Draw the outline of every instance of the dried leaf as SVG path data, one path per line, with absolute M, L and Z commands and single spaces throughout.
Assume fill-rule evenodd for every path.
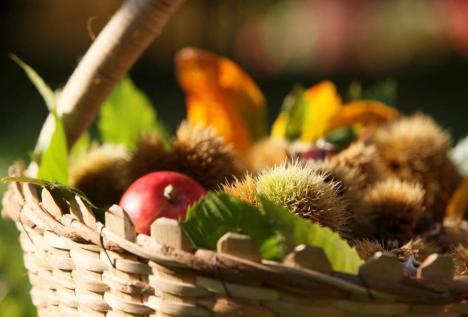
M 252 142 L 265 135 L 266 125 L 265 100 L 260 90 L 253 80 L 237 65 L 229 59 L 204 51 L 193 48 L 186 48 L 179 52 L 176 59 L 177 73 L 178 80 L 187 97 L 187 117 L 190 122 L 211 126 L 223 137 L 234 145 L 236 149 L 243 151 L 249 148 Z
M 468 178 L 465 178 L 463 182 L 459 186 L 452 196 L 447 206 L 446 215 L 451 217 L 464 219 L 465 215 L 468 211 Z
M 335 115 L 330 118 L 327 129 L 329 131 L 341 127 L 351 126 L 357 123 L 366 124 L 378 124 L 391 121 L 397 118 L 399 114 L 397 110 L 378 101 L 368 100 L 362 100 L 356 101 L 344 105 Z

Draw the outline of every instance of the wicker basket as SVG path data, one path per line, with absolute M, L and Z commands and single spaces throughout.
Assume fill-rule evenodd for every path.
M 69 316 L 93 317 L 154 316 L 293 316 L 453 316 L 468 315 L 468 281 L 460 277 L 453 277 L 453 263 L 449 257 L 432 255 L 423 262 L 412 277 L 404 276 L 402 266 L 395 257 L 379 253 L 362 265 L 356 277 L 331 271 L 331 266 L 321 249 L 299 246 L 282 263 L 261 261 L 257 251 L 249 237 L 233 233 L 226 234 L 218 241 L 217 252 L 205 250 L 194 250 L 175 220 L 159 219 L 152 225 L 152 236 L 137 235 L 125 212 L 115 204 L 105 214 L 105 223 L 100 223 L 80 197 L 59 197 L 57 193 L 28 183 L 11 183 L 3 198 L 3 216 L 14 220 L 20 232 L 20 240 L 31 286 L 31 297 L 40 317 Z M 69 142 L 73 142 L 92 120 L 98 105 L 116 82 L 132 64 L 169 17 L 161 11 L 172 12 L 181 0 L 141 0 L 127 2 L 129 10 L 120 12 L 99 36 L 64 89 L 62 102 L 67 106 L 65 120 Z M 10 170 L 10 176 L 23 176 L 26 170 L 16 163 Z M 144 42 L 140 37 L 146 33 L 152 33 Z M 126 20 L 123 31 L 118 24 Z M 140 25 L 140 31 L 128 31 Z M 39 144 L 47 132 L 45 128 Z
M 32 287 L 31 295 L 40 317 L 67 316 L 159 316 L 405 316 L 453 316 L 468 315 L 468 303 L 462 303 L 468 292 L 468 281 L 453 276 L 453 264 L 450 258 L 432 255 L 418 269 L 414 278 L 404 276 L 401 264 L 396 258 L 385 254 L 377 254 L 361 266 L 358 277 L 330 271 L 330 265 L 321 249 L 299 246 L 281 263 L 258 260 L 257 251 L 247 236 L 230 233 L 219 239 L 217 252 L 193 249 L 175 220 L 163 218 L 152 224 L 152 237 L 136 234 L 131 223 L 122 209 L 114 204 L 105 214 L 105 224 L 98 222 L 93 214 L 78 196 L 74 198 L 57 197 L 48 190 L 28 183 L 11 183 L 3 199 L 4 216 L 15 221 L 20 232 L 20 242 L 24 252 L 24 260 Z M 17 165 L 10 169 L 11 176 L 21 176 L 23 172 Z

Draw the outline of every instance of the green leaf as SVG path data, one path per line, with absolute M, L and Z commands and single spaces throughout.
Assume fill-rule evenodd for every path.
M 158 131 L 163 140 L 167 140 L 168 136 L 162 124 L 157 121 L 156 117 L 156 113 L 151 103 L 144 93 L 137 88 L 129 78 L 124 78 L 116 87 L 101 108 L 98 123 L 98 128 L 103 142 L 108 143 L 121 144 L 131 150 L 135 147 L 139 136 L 146 132 Z
M 190 238 L 195 247 L 215 250 L 218 239 L 227 232 L 237 232 L 249 235 L 261 248 L 263 242 L 274 236 L 274 232 L 267 220 L 254 206 L 222 192 L 210 193 L 188 210 L 186 221 L 180 223 L 182 227 Z
M 302 132 L 307 104 L 306 98 L 304 96 L 305 89 L 300 85 L 296 85 L 291 92 L 285 99 L 282 106 L 282 111 L 286 111 L 289 115 L 288 120 L 286 127 L 286 133 L 285 137 L 291 140 L 299 138 Z
M 91 143 L 91 136 L 89 132 L 85 132 L 75 143 L 72 148 L 70 152 L 70 157 L 73 158 L 77 158 L 81 156 L 87 152 L 90 147 Z
M 68 184 L 68 171 L 69 161 L 66 135 L 62 120 L 53 109 L 51 113 L 54 119 L 55 125 L 54 131 L 47 147 L 42 153 L 41 162 L 40 160 L 38 176 L 45 180 L 58 182 L 64 184 Z
M 349 101 L 353 101 L 363 99 L 363 94 L 364 96 L 363 90 L 362 83 L 358 81 L 355 80 L 351 82 L 348 88 L 347 95 L 347 100 Z
M 363 89 L 362 83 L 358 81 L 352 81 L 348 89 L 347 96 L 347 101 L 365 100 L 363 99 L 371 100 L 375 100 L 380 101 L 388 105 L 396 105 L 397 99 L 397 83 L 393 79 L 388 79 L 377 83 L 371 86 L 366 89 Z
M 221 192 L 211 193 L 189 209 L 186 220 L 181 222 L 181 226 L 196 248 L 202 248 L 215 250 L 218 239 L 228 232 L 237 232 L 249 235 L 259 246 L 263 258 L 267 259 L 280 260 L 297 245 L 304 244 L 323 248 L 335 271 L 356 274 L 362 261 L 355 250 L 351 247 L 336 233 L 329 229 L 290 213 L 287 209 L 277 205 L 263 197 L 258 197 L 261 204 L 261 210 L 245 202 Z
M 288 245 L 286 238 L 279 231 L 275 231 L 273 235 L 267 239 L 263 241 L 260 247 L 261 255 L 262 253 L 262 258 L 270 260 L 281 261 L 292 249 L 291 245 Z
M 325 140 L 326 141 L 333 144 L 339 148 L 340 149 L 344 149 L 348 147 L 356 138 L 357 136 L 353 128 L 351 127 L 341 127 L 343 128 L 338 128 L 334 130 L 333 130 L 326 135 Z
M 388 105 L 396 105 L 397 99 L 397 85 L 395 81 L 390 79 L 386 80 L 378 83 L 370 87 L 366 90 L 364 95 L 365 99 L 376 100 L 380 101 Z
M 57 113 L 56 108 L 56 99 L 59 92 L 54 92 L 37 73 L 37 72 L 15 55 L 11 54 L 12 60 L 16 62 L 25 72 L 37 89 L 43 98 L 54 120 L 54 130 L 48 145 L 41 154 L 39 166 L 38 176 L 44 180 L 55 181 L 65 184 L 68 184 L 68 165 L 69 161 L 66 135 L 62 119 Z
M 104 209 L 98 207 L 88 199 L 84 193 L 78 189 L 73 187 L 62 184 L 58 182 L 54 182 L 41 179 L 26 177 L 5 177 L 0 179 L 0 182 L 5 183 L 16 182 L 25 183 L 29 183 L 50 190 L 55 199 L 56 197 L 59 203 L 66 204 L 63 198 L 70 200 L 74 199 L 75 196 L 79 196 L 86 205 L 93 211 L 95 215 L 100 221 L 104 221 Z
M 31 81 L 37 89 L 40 94 L 43 98 L 49 110 L 55 109 L 56 100 L 54 91 L 50 88 L 38 74 L 38 73 L 27 64 L 14 54 L 10 54 L 11 59 L 22 68 Z
M 291 213 L 285 208 L 275 204 L 264 197 L 260 196 L 258 198 L 261 204 L 262 211 L 269 221 L 271 226 L 276 230 L 284 237 L 286 246 L 291 249 L 298 244 L 305 244 L 322 248 L 327 256 L 335 271 L 352 274 L 357 274 L 359 266 L 364 262 L 360 258 L 355 249 L 350 246 L 335 232 L 328 228 L 320 226 L 319 224 L 311 222 Z

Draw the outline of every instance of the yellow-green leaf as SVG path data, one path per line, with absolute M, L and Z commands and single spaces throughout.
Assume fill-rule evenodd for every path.
M 322 248 L 335 271 L 352 274 L 357 274 L 359 267 L 363 262 L 355 249 L 348 245 L 348 243 L 337 234 L 330 229 L 317 224 L 293 214 L 283 207 L 275 204 L 264 197 L 260 196 L 261 207 L 262 211 L 274 229 L 278 231 L 285 239 L 287 244 L 292 247 L 296 245 L 303 244 Z
M 131 150 L 135 147 L 138 139 L 143 133 L 147 132 L 158 131 L 163 140 L 167 140 L 168 136 L 166 131 L 162 124 L 157 121 L 156 112 L 150 101 L 144 93 L 137 88 L 129 78 L 124 78 L 115 88 L 102 107 L 100 113 L 98 121 L 98 128 L 103 142 L 123 145 Z
M 324 135 L 328 128 L 330 118 L 337 114 L 341 109 L 341 98 L 337 92 L 333 83 L 329 81 L 324 81 L 313 86 L 306 90 L 305 95 L 308 105 L 305 112 L 301 140 L 305 142 L 313 142 Z
M 11 55 L 11 57 L 25 72 L 37 89 L 43 98 L 54 120 L 54 129 L 48 145 L 42 152 L 40 158 L 38 176 L 45 180 L 52 181 L 56 181 L 64 184 L 68 184 L 68 165 L 69 161 L 66 135 L 62 119 L 58 114 L 56 110 L 56 94 L 44 81 L 37 73 L 37 72 L 15 55 Z
M 91 136 L 89 132 L 86 132 L 82 134 L 82 135 L 75 143 L 72 148 L 70 152 L 70 157 L 73 158 L 77 158 L 81 156 L 87 152 L 91 145 Z
M 301 85 L 296 85 L 290 93 L 285 98 L 282 105 L 280 113 L 273 125 L 271 134 L 275 137 L 280 137 L 292 140 L 298 139 L 301 135 L 304 127 L 305 114 L 309 106 L 308 101 L 305 97 L 305 90 Z
M 39 178 L 49 181 L 55 181 L 64 184 L 68 184 L 68 169 L 69 163 L 67 141 L 65 132 L 62 120 L 54 110 L 50 113 L 53 115 L 55 127 L 54 126 L 54 131 L 47 147 L 42 153 L 38 174 Z
M 271 131 L 271 136 L 277 138 L 285 138 L 286 136 L 286 128 L 288 124 L 289 120 L 289 113 L 286 111 L 281 111 L 280 113 L 274 122 Z

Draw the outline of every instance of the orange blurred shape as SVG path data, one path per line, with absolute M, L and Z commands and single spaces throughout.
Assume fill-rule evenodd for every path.
M 468 177 L 466 177 L 453 194 L 447 206 L 446 215 L 453 218 L 464 219 L 468 210 Z
M 399 116 L 399 112 L 395 108 L 388 106 L 381 102 L 372 100 L 359 100 L 343 105 L 339 112 L 330 118 L 328 129 L 328 131 L 341 127 L 351 126 L 357 123 L 366 124 L 364 125 L 373 124 L 375 125 L 394 120 Z
M 305 111 L 305 115 L 301 140 L 305 142 L 313 142 L 324 135 L 324 133 L 328 131 L 328 127 L 330 118 L 336 115 L 342 108 L 341 102 L 341 98 L 336 89 L 335 85 L 329 81 L 322 81 L 306 90 L 304 94 L 307 99 L 307 106 Z
M 183 48 L 176 56 L 176 73 L 178 81 L 186 95 L 187 109 L 187 118 L 190 122 L 213 127 L 218 134 L 233 144 L 238 151 L 242 152 L 248 149 L 254 141 L 265 135 L 266 131 L 266 120 L 265 99 L 258 87 L 248 74 L 232 61 L 224 57 L 202 50 L 194 48 Z

